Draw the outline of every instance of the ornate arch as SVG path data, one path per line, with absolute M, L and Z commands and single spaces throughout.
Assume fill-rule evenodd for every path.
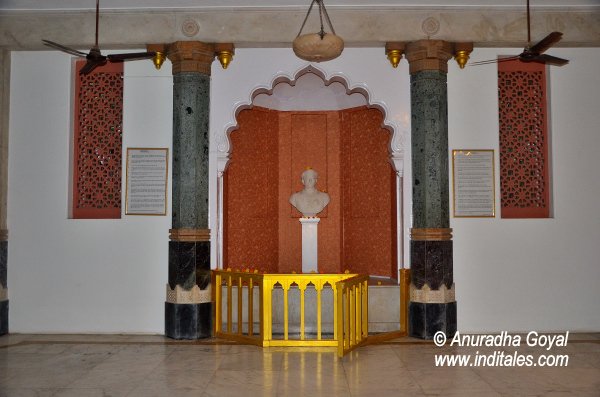
M 337 81 L 344 86 L 347 95 L 358 93 L 365 97 L 368 108 L 375 108 L 381 111 L 383 118 L 381 127 L 390 133 L 389 151 L 390 155 L 390 160 L 396 172 L 402 177 L 403 171 L 404 145 L 405 140 L 400 128 L 388 117 L 389 111 L 385 103 L 373 100 L 374 95 L 365 83 L 353 83 L 349 77 L 342 73 L 329 73 L 315 65 L 309 64 L 292 73 L 278 72 L 269 83 L 258 85 L 251 89 L 246 99 L 235 103 L 229 121 L 225 126 L 222 134 L 218 136 L 216 145 L 217 153 L 218 171 L 222 172 L 226 169 L 231 151 L 231 143 L 230 134 L 239 129 L 237 118 L 240 111 L 253 108 L 253 101 L 256 96 L 262 94 L 271 95 L 275 86 L 280 83 L 285 83 L 295 86 L 297 80 L 302 76 L 311 72 L 321 78 L 326 86 Z
M 398 227 L 397 242 L 398 265 L 402 264 L 403 250 L 403 221 L 401 216 L 403 205 L 403 184 L 405 143 L 410 132 L 403 124 L 409 124 L 409 120 L 399 119 L 394 119 L 394 114 L 383 101 L 375 100 L 376 96 L 365 82 L 355 82 L 345 74 L 340 72 L 328 72 L 321 67 L 313 64 L 305 64 L 292 72 L 280 71 L 274 74 L 267 83 L 257 84 L 250 89 L 242 100 L 234 102 L 222 128 L 216 131 L 215 141 L 216 157 L 216 195 L 217 199 L 214 225 L 217 238 L 213 241 L 216 252 L 216 267 L 221 269 L 223 254 L 223 174 L 229 162 L 232 147 L 230 135 L 239 128 L 237 118 L 241 111 L 252 108 L 254 98 L 260 94 L 272 94 L 274 87 L 278 84 L 284 82 L 294 86 L 299 78 L 305 74 L 312 73 L 320 77 L 326 86 L 336 82 L 341 83 L 345 88 L 347 95 L 358 93 L 365 97 L 368 108 L 375 108 L 381 111 L 383 118 L 381 127 L 391 133 L 388 148 L 390 162 L 396 173 L 397 196 L 397 223 Z

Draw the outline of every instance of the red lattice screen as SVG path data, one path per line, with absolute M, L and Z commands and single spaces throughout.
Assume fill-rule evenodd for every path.
M 76 65 L 76 84 L 74 110 L 75 119 L 74 126 L 74 143 L 73 218 L 120 218 L 121 212 L 122 131 L 123 87 L 123 63 L 111 63 L 97 68 L 89 75 L 79 75 L 79 71 L 86 61 L 78 61 Z
M 500 132 L 500 170 L 501 214 L 502 218 L 542 218 L 549 217 L 549 185 L 546 80 L 546 72 L 545 65 L 533 62 L 525 63 L 516 60 L 498 63 L 499 128 Z

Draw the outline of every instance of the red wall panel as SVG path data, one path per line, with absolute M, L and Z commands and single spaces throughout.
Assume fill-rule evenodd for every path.
M 342 111 L 342 163 L 343 185 L 343 265 L 353 272 L 396 278 L 396 234 L 395 175 L 389 161 L 389 132 L 381 128 L 382 118 L 381 112 L 375 109 L 358 108 Z
M 74 153 L 72 211 L 73 218 L 121 218 L 122 154 L 123 81 L 123 63 L 108 63 L 85 75 L 76 74 L 74 109 Z M 76 72 L 85 65 L 86 60 L 76 62 Z
M 224 248 L 224 259 L 225 267 L 257 269 L 268 272 L 278 272 L 278 226 L 277 222 L 278 204 L 278 121 L 277 112 L 259 108 L 243 111 L 238 115 L 239 129 L 231 134 L 232 148 L 231 159 L 226 172 L 224 220 L 224 226 L 227 243 Z
M 547 117 L 546 86 L 546 65 L 533 62 L 526 63 L 517 60 L 498 63 L 499 118 L 501 214 L 501 218 L 546 218 L 550 216 L 550 209 Z
M 289 198 L 293 193 L 303 189 L 300 177 L 306 168 L 310 167 L 317 171 L 319 176 L 317 189 L 328 192 L 331 199 L 330 203 L 319 215 L 320 220 L 318 228 L 318 244 L 319 272 L 336 273 L 341 270 L 341 245 L 340 166 L 339 112 L 331 111 L 321 112 L 280 112 L 280 143 L 279 150 L 280 182 L 279 245 L 280 272 L 301 272 L 301 225 L 299 221 L 301 214 L 289 202 Z

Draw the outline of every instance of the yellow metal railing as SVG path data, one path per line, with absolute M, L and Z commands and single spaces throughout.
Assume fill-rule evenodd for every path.
M 260 274 L 247 272 L 214 270 L 213 275 L 213 296 L 215 305 L 214 318 L 214 336 L 262 346 L 324 346 L 337 347 L 340 356 L 362 343 L 368 335 L 368 275 L 342 274 Z M 323 293 L 324 289 L 331 289 L 333 314 L 333 337 L 326 338 L 323 331 Z M 306 291 L 313 288 L 316 295 L 316 332 L 309 334 L 306 330 Z M 295 338 L 290 338 L 290 292 L 292 291 L 299 293 L 299 335 Z M 283 294 L 283 335 L 274 335 L 273 309 L 282 309 L 274 305 L 274 290 Z M 258 326 L 254 327 L 257 320 Z
M 338 356 L 342 356 L 350 351 L 366 342 L 368 335 L 368 275 L 359 275 L 343 280 L 336 283 L 337 295 L 337 301 L 335 306 L 337 307 L 337 334 L 339 338 L 338 349 Z
M 264 334 L 263 307 L 263 275 L 246 272 L 213 271 L 213 300 L 215 304 L 214 317 L 214 332 L 215 336 L 235 340 L 240 342 L 262 346 Z M 259 301 L 257 307 L 259 311 L 259 324 L 258 329 L 254 329 L 254 311 L 255 307 L 254 302 L 255 289 L 258 290 L 258 295 Z M 235 331 L 233 328 L 233 289 L 234 285 L 236 290 L 237 314 Z M 225 287 L 226 293 L 226 324 L 223 330 L 223 287 Z M 244 333 L 243 295 L 245 289 L 246 291 L 247 310 L 246 315 L 246 330 Z

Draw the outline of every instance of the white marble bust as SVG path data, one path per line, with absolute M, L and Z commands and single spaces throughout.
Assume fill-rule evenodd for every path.
M 291 195 L 289 202 L 302 213 L 304 217 L 314 217 L 326 207 L 330 201 L 329 195 L 316 189 L 315 186 L 317 182 L 318 176 L 317 172 L 312 169 L 308 169 L 302 173 L 301 180 L 304 186 L 304 189 Z

